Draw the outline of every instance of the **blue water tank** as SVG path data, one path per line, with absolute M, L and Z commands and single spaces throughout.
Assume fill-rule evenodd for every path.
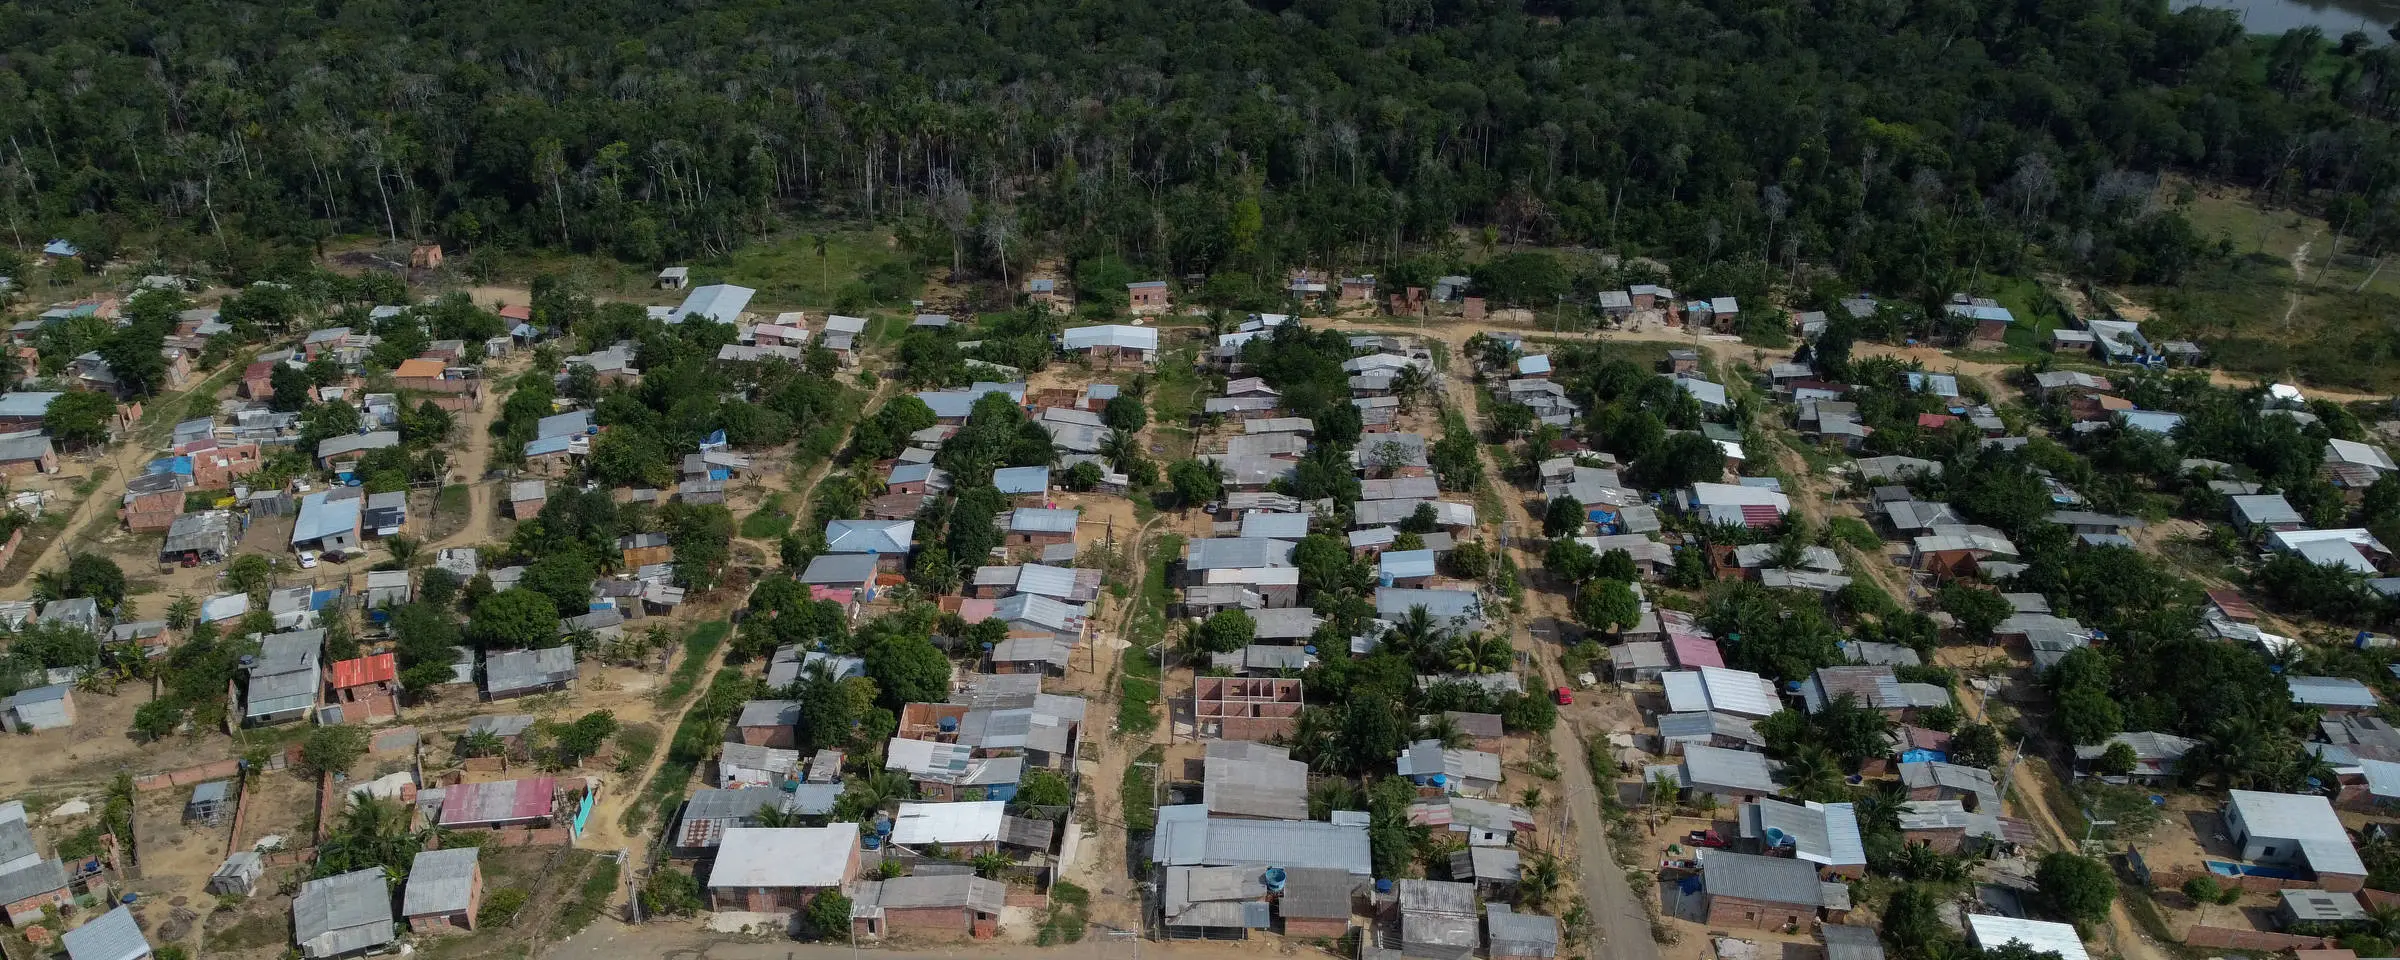
M 1447 778 L 1445 774 L 1435 774 L 1430 777 L 1430 785 L 1438 787 L 1445 786 L 1447 782 Z
M 953 717 L 943 717 L 938 722 L 938 727 L 941 732 L 949 733 L 957 731 L 959 724 L 958 719 Z
M 1303 649 L 1304 653 L 1308 655 L 1313 656 L 1318 654 L 1318 648 L 1313 645 L 1306 645 Z
M 1374 886 L 1377 893 L 1390 893 L 1393 889 L 1394 885 L 1392 880 L 1379 878 L 1374 881 Z
M 1278 867 L 1270 867 L 1265 871 L 1263 879 L 1267 890 L 1271 893 L 1280 891 L 1285 887 L 1287 875 L 1285 869 Z
M 862 844 L 864 849 L 872 850 L 879 849 L 882 842 L 882 836 L 870 834 L 862 837 Z

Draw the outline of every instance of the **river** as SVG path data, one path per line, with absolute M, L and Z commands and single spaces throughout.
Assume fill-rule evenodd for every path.
M 2378 43 L 2388 42 L 2385 30 L 2400 20 L 2400 0 L 2173 0 L 2172 6 L 2178 9 L 2198 5 L 2231 10 L 2240 15 L 2248 32 L 2253 34 L 2279 35 L 2291 29 L 2309 26 L 2319 27 L 2329 40 L 2337 40 L 2346 32 L 2358 29 Z

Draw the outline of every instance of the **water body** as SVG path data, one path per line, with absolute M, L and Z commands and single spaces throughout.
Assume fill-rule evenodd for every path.
M 2205 6 L 2233 11 L 2242 18 L 2248 33 L 2277 36 L 2289 30 L 2309 26 L 2319 27 L 2330 41 L 2349 31 L 2357 30 L 2365 33 L 2377 43 L 2388 42 L 2386 30 L 2400 21 L 2400 0 L 2174 0 L 2172 7 Z

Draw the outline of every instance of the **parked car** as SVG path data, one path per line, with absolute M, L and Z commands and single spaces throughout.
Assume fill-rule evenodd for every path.
M 1720 848 L 1729 846 L 1728 842 L 1724 839 L 1714 830 L 1696 830 L 1690 832 L 1685 839 L 1686 844 L 1697 847 L 1705 847 Z
M 317 552 L 304 550 L 298 553 L 298 563 L 303 568 L 313 568 L 317 566 L 319 561 Z
M 1555 688 L 1554 695 L 1555 702 L 1559 705 L 1571 705 L 1575 702 L 1571 692 L 1565 685 Z

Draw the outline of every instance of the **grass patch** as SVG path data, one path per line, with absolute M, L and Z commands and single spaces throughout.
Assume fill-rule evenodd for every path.
M 1120 803 L 1128 832 L 1142 832 L 1154 829 L 1157 817 L 1156 787 L 1158 772 L 1156 766 L 1146 767 L 1139 764 L 1156 764 L 1162 761 L 1163 753 L 1162 748 L 1154 744 L 1137 757 L 1134 764 L 1128 766 L 1120 788 Z
M 558 914 L 552 934 L 554 939 L 571 936 L 585 928 L 603 912 L 616 891 L 620 867 L 614 859 L 594 855 L 596 861 L 575 893 L 575 898 Z
M 1037 945 L 1052 946 L 1079 942 L 1083 938 L 1088 922 L 1088 892 L 1079 886 L 1062 880 L 1055 884 L 1050 892 L 1050 901 L 1046 915 L 1037 935 Z
M 795 518 L 784 509 L 784 494 L 777 493 L 768 496 L 758 509 L 744 518 L 740 526 L 740 535 L 746 539 L 767 540 L 778 540 L 792 527 Z
M 462 513 L 471 508 L 471 491 L 469 486 L 464 484 L 450 484 L 442 487 L 436 494 L 434 507 L 436 512 L 441 514 Z
M 1156 374 L 1151 386 L 1149 398 L 1153 420 L 1161 424 L 1184 425 L 1201 406 L 1205 382 L 1194 362 L 1193 350 L 1187 347 L 1169 351 L 1155 366 Z
M 879 229 L 834 229 L 795 232 L 765 243 L 747 243 L 722 260 L 693 264 L 691 284 L 732 283 L 755 288 L 760 300 L 775 303 L 830 305 L 857 291 L 852 289 L 857 280 L 881 269 L 889 272 L 908 265 L 905 257 L 891 247 L 889 233 Z M 824 239 L 824 257 L 817 255 L 817 237 Z M 907 297 L 899 297 L 895 305 L 906 306 Z
M 680 706 L 698 686 L 701 671 L 705 669 L 716 649 L 729 634 L 731 627 L 728 621 L 708 621 L 698 625 L 685 637 L 682 660 L 675 667 L 667 684 L 654 695 L 657 706 L 663 710 Z
M 113 473 L 113 468 L 107 465 L 97 465 L 87 477 L 75 486 L 74 491 L 77 498 L 89 498 Z
M 1163 674 L 1155 648 L 1165 640 L 1165 613 L 1172 600 L 1167 571 L 1182 552 L 1183 537 L 1170 534 L 1161 537 L 1151 551 L 1142 588 L 1132 614 L 1127 633 L 1128 645 L 1122 654 L 1119 709 L 1116 727 L 1120 733 L 1148 735 L 1156 726 L 1158 705 L 1163 699 Z
M 620 775 L 634 775 L 645 769 L 658 744 L 659 738 L 659 729 L 652 724 L 632 724 L 622 728 L 615 739 L 618 747 L 616 770 Z
M 219 371 L 180 393 L 155 399 L 145 405 L 144 414 L 135 427 L 137 434 L 147 446 L 155 446 L 165 438 L 175 423 L 192 418 L 195 404 L 204 404 L 198 412 L 204 415 L 214 411 L 217 394 L 241 374 L 256 355 L 257 350 L 244 350 L 228 360 Z

